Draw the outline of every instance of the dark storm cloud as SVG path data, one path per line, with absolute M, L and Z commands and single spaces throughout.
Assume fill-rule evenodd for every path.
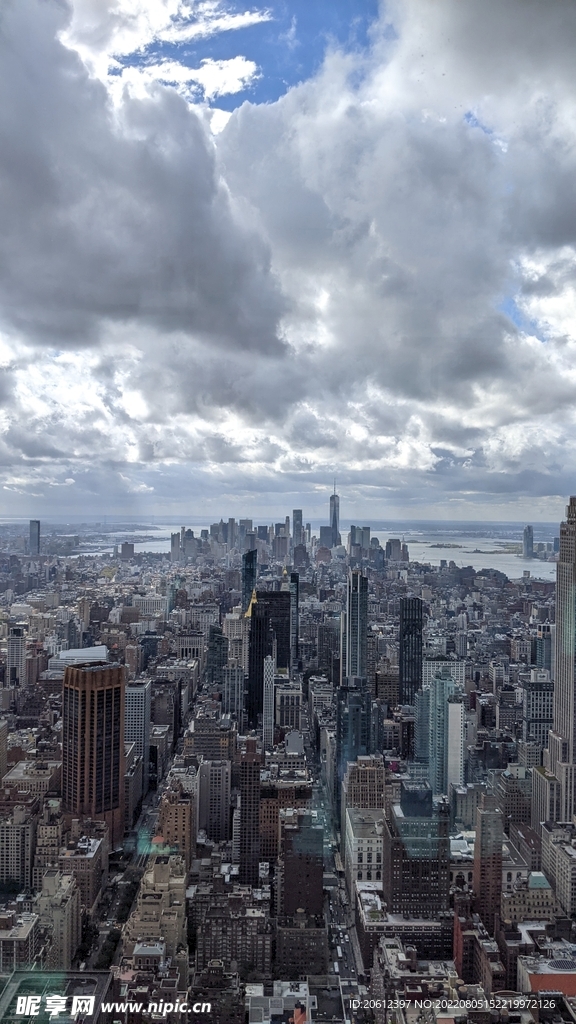
M 149 99 L 128 99 L 114 112 L 103 85 L 90 78 L 77 56 L 58 42 L 57 35 L 67 22 L 63 3 L 21 0 L 2 6 L 0 29 L 0 78 L 1 104 L 0 197 L 3 227 L 0 245 L 0 296 L 4 326 L 34 340 L 77 347 L 97 340 L 106 321 L 148 323 L 165 332 L 182 330 L 219 346 L 280 353 L 283 348 L 275 330 L 283 302 L 268 269 L 268 252 L 255 233 L 235 219 L 229 196 L 216 174 L 211 144 L 201 120 L 175 92 L 157 86 Z

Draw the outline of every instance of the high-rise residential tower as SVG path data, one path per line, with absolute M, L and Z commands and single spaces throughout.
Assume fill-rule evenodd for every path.
M 298 670 L 299 652 L 299 574 L 296 572 L 291 572 L 290 577 L 289 591 L 290 595 L 290 668 L 292 672 Z
M 106 821 L 110 832 L 110 841 L 113 849 L 121 842 L 124 830 L 124 782 L 125 766 L 124 743 L 126 666 L 102 663 L 68 666 L 65 671 L 63 686 L 62 721 L 62 790 L 64 810 L 76 818 L 84 816 Z
M 240 858 L 240 884 L 258 886 L 259 877 L 260 843 L 260 775 L 262 758 L 257 749 L 255 737 L 246 737 L 246 748 L 241 757 L 239 769 L 240 811 L 240 834 L 239 838 Z
M 275 689 L 275 665 L 273 657 L 268 656 L 264 658 L 263 679 L 263 711 L 262 726 L 263 744 L 264 750 L 272 751 L 274 736 Z
M 368 579 L 358 570 L 353 570 L 349 572 L 347 595 L 346 624 L 346 676 L 366 678 L 367 670 L 367 641 L 368 619 Z
M 422 644 L 423 622 L 423 604 L 420 598 L 410 597 L 400 599 L 399 659 L 399 694 L 400 704 L 409 705 L 413 704 L 416 691 L 422 687 Z
M 40 520 L 30 520 L 29 525 L 29 551 L 30 555 L 35 556 L 39 555 L 40 551 Z

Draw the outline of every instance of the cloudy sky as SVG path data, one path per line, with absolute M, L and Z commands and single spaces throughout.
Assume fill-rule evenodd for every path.
M 276 0 L 247 8 L 247 0 L 6 0 L 0 7 L 0 356 L 2 360 L 0 466 L 4 515 L 102 514 L 277 515 L 300 505 L 311 518 L 322 514 L 336 474 L 344 518 L 558 519 L 576 482 L 576 125 L 575 76 L 576 0 Z

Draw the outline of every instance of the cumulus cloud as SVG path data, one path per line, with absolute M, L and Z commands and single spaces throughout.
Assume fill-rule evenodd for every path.
M 65 484 L 67 509 L 95 499 L 132 507 L 201 511 L 205 502 L 301 503 L 313 509 L 335 471 L 351 508 L 380 519 L 390 508 L 424 514 L 494 508 L 497 518 L 532 498 L 542 518 L 558 516 L 575 474 L 576 304 L 573 280 L 576 244 L 573 44 L 576 7 L 529 0 L 448 0 L 440 5 L 404 0 L 385 5 L 366 51 L 329 51 L 318 74 L 271 104 L 239 106 L 215 139 L 203 111 L 189 102 L 197 85 L 209 96 L 243 87 L 258 70 L 243 58 L 186 68 L 177 60 L 151 64 L 143 58 L 114 93 L 113 57 L 143 51 L 150 41 L 212 31 L 242 16 L 218 3 L 102 3 L 23 0 L 1 11 L 0 197 L 0 318 L 5 379 L 0 470 L 19 510 L 23 495 L 44 495 L 56 507 L 59 492 L 45 481 Z M 271 17 L 264 8 L 245 15 L 255 21 Z

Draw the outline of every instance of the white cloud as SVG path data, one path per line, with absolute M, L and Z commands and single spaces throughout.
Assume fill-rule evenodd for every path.
M 2 335 L 0 478 L 14 510 L 24 495 L 47 493 L 56 506 L 60 486 L 78 509 L 150 500 L 225 511 L 221 502 L 300 502 L 312 512 L 334 472 L 351 502 L 379 518 L 393 506 L 432 510 L 477 509 L 533 508 L 549 518 L 576 471 L 575 291 L 576 213 L 572 49 L 576 8 L 531 2 L 403 0 L 391 8 L 397 39 L 381 19 L 368 53 L 330 53 L 318 74 L 273 104 L 244 104 L 230 116 L 222 110 L 200 117 L 188 101 L 197 86 L 209 98 L 246 87 L 258 70 L 243 57 L 190 69 L 177 60 L 125 69 L 114 112 L 107 91 L 56 38 L 63 28 L 61 7 L 24 0 L 3 11 L 0 166 L 0 308 Z M 147 41 L 229 16 L 220 4 L 109 3 L 77 3 L 67 40 L 92 61 L 144 47 Z M 501 311 L 512 303 L 519 312 L 516 324 Z

